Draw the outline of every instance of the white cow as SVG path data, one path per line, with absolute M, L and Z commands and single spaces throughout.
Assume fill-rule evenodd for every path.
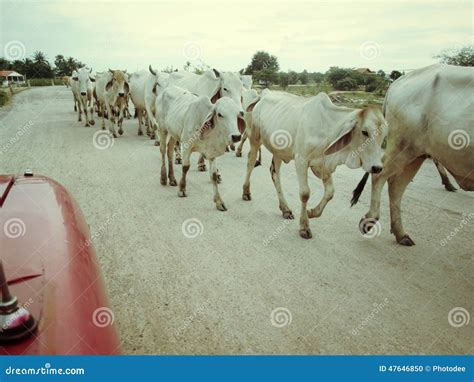
M 399 244 L 410 246 L 416 244 L 404 230 L 401 218 L 401 201 L 406 188 L 426 158 L 430 157 L 445 167 L 463 190 L 474 191 L 474 125 L 473 121 L 474 109 L 474 68 L 437 64 L 410 72 L 396 80 L 390 87 L 386 95 L 384 105 L 384 113 L 390 129 L 387 139 L 387 147 L 383 162 L 384 166 L 382 173 L 372 176 L 372 189 L 370 209 L 359 225 L 364 232 L 368 231 L 364 222 L 379 219 L 381 192 L 387 179 L 390 203 L 391 230 Z M 353 205 L 357 202 L 368 177 L 366 173 L 354 192 Z
M 253 82 L 252 75 L 242 75 L 241 73 L 240 78 L 240 79 L 242 83 L 244 88 L 249 90 L 250 88 L 251 90 Z
M 242 100 L 243 86 L 238 74 L 230 72 L 220 72 L 213 68 L 212 70 L 206 71 L 201 75 L 184 71 L 174 72 L 170 75 L 169 81 L 169 85 L 174 85 L 185 89 L 197 95 L 203 95 L 209 97 L 214 104 L 220 98 L 225 96 L 232 99 L 239 106 L 241 111 L 243 111 L 241 104 Z M 201 156 L 198 163 L 198 169 L 205 172 L 206 168 L 203 156 Z M 177 156 L 179 159 L 179 151 Z M 234 146 L 231 143 L 231 148 Z
M 195 95 L 184 89 L 174 86 L 169 86 L 157 97 L 156 106 L 161 144 L 160 148 L 162 157 L 161 184 L 166 185 L 168 177 L 170 185 L 175 186 L 177 185 L 173 169 L 173 149 L 176 141 L 180 140 L 183 150 L 183 158 L 182 175 L 179 185 L 179 197 L 186 197 L 186 175 L 190 167 L 190 153 L 197 151 L 206 157 L 209 161 L 211 179 L 214 189 L 214 201 L 218 210 L 223 211 L 227 209 L 219 194 L 218 187 L 218 175 L 215 163 L 215 158 L 223 154 L 230 143 L 239 141 L 245 128 L 243 113 L 235 102 L 227 97 L 221 97 L 213 105 L 208 97 Z M 168 176 L 167 174 L 165 157 L 167 151 L 168 159 Z
M 157 127 L 157 123 L 155 117 L 155 106 L 156 96 L 168 85 L 169 73 L 155 72 L 150 64 L 149 71 L 142 71 L 132 74 L 130 82 L 130 95 L 136 110 L 139 124 L 138 135 L 143 135 L 142 126 L 142 118 L 145 112 L 148 120 L 147 129 L 147 133 L 153 140 L 155 137 L 155 131 Z
M 115 126 L 117 122 L 119 128 L 118 132 L 121 136 L 123 132 L 122 126 L 127 96 L 129 92 L 128 77 L 125 71 L 108 69 L 110 70 L 97 78 L 96 83 L 96 92 L 102 117 L 102 129 L 105 129 L 105 113 L 109 121 L 109 129 L 113 136 L 117 137 Z
M 71 75 L 68 79 L 68 81 L 71 91 L 73 95 L 74 101 L 74 111 L 77 112 L 77 109 L 79 101 L 79 87 L 78 87 L 76 82 L 72 79 L 75 77 L 77 77 L 78 73 L 77 70 L 74 70 Z
M 73 92 L 75 92 L 78 99 L 78 121 L 82 121 L 82 112 L 84 111 L 86 121 L 85 126 L 87 127 L 95 124 L 93 117 L 93 95 L 95 83 L 95 78 L 92 72 L 92 68 L 88 69 L 84 67 L 78 70 L 72 77 L 73 84 L 74 88 Z
M 332 174 L 338 165 L 345 164 L 351 168 L 357 168 L 361 166 L 367 171 L 376 173 L 382 170 L 382 143 L 386 134 L 386 124 L 381 112 L 375 108 L 353 109 L 334 105 L 326 93 L 322 93 L 310 98 L 301 97 L 281 92 L 266 92 L 258 102 L 249 106 L 250 116 L 247 121 L 250 125 L 249 139 L 251 146 L 248 158 L 247 172 L 243 189 L 243 200 L 251 200 L 250 189 L 250 176 L 255 164 L 258 149 L 262 143 L 273 155 L 271 170 L 272 177 L 279 199 L 279 206 L 284 218 L 293 220 L 293 215 L 283 195 L 279 176 L 281 163 L 294 160 L 298 179 L 301 204 L 300 227 L 300 236 L 307 239 L 312 237 L 308 219 L 320 216 L 334 193 Z M 307 212 L 307 205 L 310 195 L 307 176 L 309 167 L 318 178 L 322 179 L 325 189 L 323 198 L 315 208 Z

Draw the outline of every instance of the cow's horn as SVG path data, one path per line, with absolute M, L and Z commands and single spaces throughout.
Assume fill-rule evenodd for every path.
M 109 68 L 109 70 L 108 68 L 109 72 L 113 74 L 115 72 Z
M 155 77 L 157 73 L 155 73 L 157 72 L 153 70 L 151 64 L 149 66 L 149 70 L 151 73 L 151 75 L 152 73 Z

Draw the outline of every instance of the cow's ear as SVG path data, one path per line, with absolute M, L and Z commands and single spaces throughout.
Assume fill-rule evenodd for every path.
M 221 76 L 219 71 L 213 68 L 214 69 L 212 69 L 216 77 L 216 78 L 220 78 L 220 76 Z
M 129 92 L 129 86 L 127 82 L 124 83 L 125 93 L 128 94 Z
M 200 139 L 201 139 L 205 138 L 207 134 L 208 134 L 214 129 L 215 125 L 215 122 L 216 112 L 214 107 L 213 110 L 206 117 L 199 130 L 200 134 Z
M 78 77 L 73 77 L 71 78 L 75 81 L 78 81 Z
M 258 96 L 257 98 L 252 101 L 251 102 L 248 106 L 246 110 L 248 112 L 252 112 L 257 103 L 260 101 L 260 97 Z
M 341 132 L 335 140 L 330 144 L 328 146 L 324 151 L 324 155 L 329 155 L 340 151 L 350 144 L 353 136 L 354 129 L 357 125 L 358 119 L 352 119 L 346 123 L 345 123 L 343 128 Z
M 106 88 L 105 88 L 107 91 L 110 90 L 110 89 L 113 85 L 113 80 L 111 80 L 106 84 Z
M 91 77 L 89 77 L 91 82 L 95 82 L 96 81 L 95 78 Z
M 237 118 L 237 123 L 239 132 L 242 134 L 244 133 L 246 127 L 246 123 L 245 122 L 243 112 L 241 115 L 240 113 L 238 117 Z
M 215 104 L 217 101 L 217 100 L 221 98 L 221 89 L 219 88 L 216 93 L 211 99 L 211 103 Z

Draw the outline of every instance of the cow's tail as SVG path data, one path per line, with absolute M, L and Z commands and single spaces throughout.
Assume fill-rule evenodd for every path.
M 351 207 L 358 203 L 359 198 L 363 191 L 368 179 L 369 174 L 367 171 L 363 176 L 362 178 L 355 189 L 353 191 L 353 195 L 351 201 Z

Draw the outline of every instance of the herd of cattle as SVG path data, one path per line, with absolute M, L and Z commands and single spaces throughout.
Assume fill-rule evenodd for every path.
M 67 79 L 74 96 L 74 106 L 80 122 L 84 113 L 86 127 L 94 124 L 94 111 L 102 120 L 102 129 L 106 129 L 106 118 L 111 135 L 123 134 L 122 123 L 124 118 L 130 118 L 128 103 L 132 101 L 138 121 L 138 135 L 143 135 L 143 125 L 161 152 L 161 185 L 178 186 L 172 164 L 183 164 L 178 196 L 186 197 L 186 179 L 192 151 L 200 153 L 199 170 L 206 171 L 205 159 L 208 159 L 216 206 L 221 212 L 227 209 L 217 189 L 221 179 L 215 160 L 240 141 L 235 155 L 241 156 L 243 143 L 248 138 L 250 145 L 242 198 L 247 201 L 251 200 L 250 179 L 253 168 L 261 162 L 257 157 L 262 145 L 273 155 L 270 172 L 279 200 L 279 206 L 284 219 L 294 219 L 293 214 L 284 197 L 280 180 L 281 163 L 295 162 L 301 204 L 299 233 L 302 238 L 312 238 L 309 219 L 319 217 L 334 194 L 332 175 L 338 165 L 344 164 L 351 168 L 363 168 L 366 173 L 355 190 L 352 203 L 356 203 L 371 173 L 372 189 L 370 209 L 360 222 L 361 230 L 365 233 L 374 225 L 361 223 L 378 221 L 382 188 L 387 180 L 390 201 L 391 231 L 401 245 L 415 245 L 403 228 L 401 217 L 401 201 L 406 188 L 426 158 L 434 159 L 447 190 L 454 190 L 446 174 L 446 168 L 463 190 L 474 191 L 474 143 L 471 139 L 474 135 L 474 69 L 438 64 L 412 71 L 395 81 L 388 90 L 382 110 L 372 106 L 359 109 L 336 106 L 325 92 L 309 98 L 266 89 L 259 94 L 252 86 L 252 78 L 234 73 L 209 70 L 200 75 L 183 71 L 170 74 L 149 69 L 131 74 L 120 70 L 110 70 L 100 73 L 84 68 L 77 70 Z M 308 169 L 324 183 L 324 195 L 316 207 L 308 210 L 307 205 L 310 195 L 308 183 Z

